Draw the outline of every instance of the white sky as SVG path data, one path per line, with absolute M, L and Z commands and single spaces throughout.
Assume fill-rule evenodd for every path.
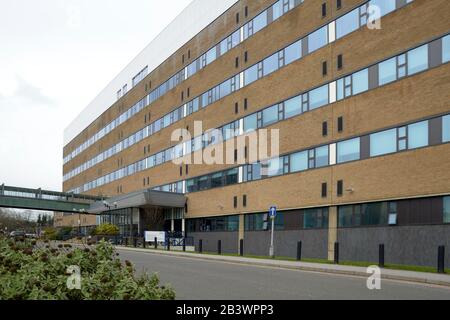
M 190 0 L 121 0 L 0 0 L 0 184 L 24 187 L 49 189 L 57 191 L 62 189 L 62 154 L 64 129 L 129 62 L 192 1 Z

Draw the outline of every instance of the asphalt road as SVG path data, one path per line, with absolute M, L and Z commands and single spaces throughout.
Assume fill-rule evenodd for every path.
M 121 259 L 132 261 L 138 272 L 158 273 L 162 284 L 169 284 L 175 289 L 178 300 L 298 300 L 321 299 L 343 299 L 347 300 L 372 299 L 410 299 L 414 300 L 419 299 L 433 300 L 442 299 L 450 300 L 450 289 L 442 287 L 387 280 L 382 281 L 381 290 L 367 290 L 366 278 L 272 268 L 202 260 L 190 258 L 167 256 L 157 254 L 134 252 L 118 249 Z

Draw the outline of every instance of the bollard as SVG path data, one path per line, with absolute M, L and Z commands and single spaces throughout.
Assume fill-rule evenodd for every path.
M 154 240 L 154 246 L 156 250 L 158 248 L 158 244 L 157 237 L 155 237 Z
M 125 247 L 129 246 L 128 245 L 128 239 L 129 238 L 125 237 Z
M 199 241 L 199 253 L 202 253 L 203 251 L 203 241 L 201 238 Z
M 380 244 L 379 247 L 379 266 L 380 268 L 384 268 L 385 266 L 385 246 L 384 244 Z
M 142 244 L 144 249 L 146 248 L 146 240 L 144 236 Z
M 183 241 L 183 248 L 182 246 L 183 252 L 186 252 L 186 238 L 184 238 Z
M 302 255 L 302 243 L 300 240 L 297 244 L 297 261 L 301 261 Z
M 443 274 L 445 273 L 445 246 L 439 246 L 438 249 L 438 273 Z
M 218 244 L 217 251 L 218 255 L 221 255 L 222 253 L 222 244 L 221 240 L 218 240 Z
M 337 242 L 335 242 L 334 247 L 334 262 L 335 264 L 339 264 L 339 243 Z
M 170 239 L 169 237 L 167 244 L 167 251 L 170 251 L 171 249 Z
M 244 256 L 244 239 L 240 239 L 240 249 L 239 247 L 240 251 L 240 256 Z
M 137 238 L 133 238 L 133 244 L 134 248 L 137 248 L 137 240 L 138 242 Z

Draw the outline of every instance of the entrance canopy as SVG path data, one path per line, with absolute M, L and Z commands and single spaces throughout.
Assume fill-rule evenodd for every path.
M 143 190 L 128 194 L 110 198 L 106 200 L 92 203 L 88 212 L 92 214 L 99 214 L 111 211 L 128 208 L 152 208 L 156 207 L 163 208 L 184 208 L 186 203 L 186 197 L 182 194 L 180 194 L 149 190 Z

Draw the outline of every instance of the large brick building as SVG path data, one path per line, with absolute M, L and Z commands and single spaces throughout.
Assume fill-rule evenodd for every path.
M 225 252 L 237 252 L 241 238 L 247 254 L 268 255 L 270 233 L 267 229 L 267 212 L 272 205 L 277 207 L 275 253 L 279 256 L 295 256 L 297 242 L 302 240 L 304 257 L 332 259 L 335 241 L 340 243 L 341 260 L 377 261 L 379 244 L 385 244 L 387 262 L 434 266 L 439 245 L 450 247 L 450 47 L 450 2 L 446 0 L 321 0 L 256 0 L 224 1 L 196 0 L 131 63 L 67 129 L 64 151 L 64 191 L 109 196 L 110 201 L 98 205 L 93 212 L 105 214 L 98 220 L 118 223 L 123 234 L 140 234 L 149 229 L 163 229 L 183 232 L 197 243 L 202 238 L 204 250 L 214 251 L 220 239 Z M 173 158 L 190 159 L 211 149 L 225 148 L 225 142 L 206 132 L 198 137 L 194 135 L 195 121 L 202 121 L 203 130 L 216 128 L 224 132 L 227 141 L 264 129 L 279 129 L 279 157 L 250 162 L 249 143 L 232 151 L 233 164 L 174 164 Z M 170 138 L 175 129 L 187 129 L 193 137 L 192 141 L 174 142 Z M 377 11 L 382 19 L 374 21 Z

